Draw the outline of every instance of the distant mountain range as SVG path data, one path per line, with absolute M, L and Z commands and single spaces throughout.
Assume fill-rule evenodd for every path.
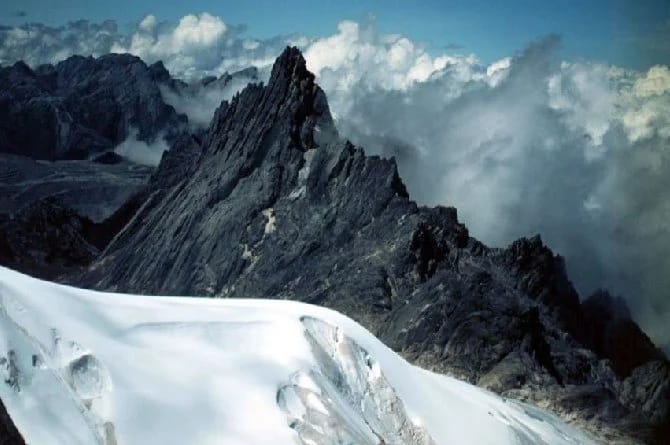
M 338 135 L 326 99 L 297 48 L 287 48 L 275 63 L 267 85 L 252 84 L 218 108 L 208 128 L 200 129 L 163 100 L 166 89 L 178 96 L 215 82 L 227 82 L 226 77 L 190 85 L 172 79 L 160 62 L 150 66 L 129 55 L 108 55 L 97 59 L 77 57 L 34 70 L 21 63 L 0 70 L 0 190 L 11 205 L 0 218 L 0 263 L 29 273 L 84 287 L 144 294 L 291 299 L 333 308 L 358 321 L 394 350 L 419 366 L 461 378 L 508 397 L 545 407 L 589 431 L 606 443 L 664 443 L 670 435 L 670 364 L 631 318 L 623 302 L 603 290 L 581 301 L 565 273 L 564 261 L 543 244 L 539 236 L 517 240 L 505 249 L 489 248 L 470 236 L 454 208 L 417 206 L 409 197 L 393 160 L 370 156 Z M 161 136 L 169 145 L 156 170 L 141 169 L 111 152 L 132 133 L 149 144 Z M 53 175 L 65 165 L 64 172 L 67 194 Z M 76 183 L 82 169 L 90 180 L 87 188 Z M 92 203 L 90 189 L 101 191 Z M 37 176 L 38 169 L 55 171 Z M 253 80 L 257 72 L 243 73 Z

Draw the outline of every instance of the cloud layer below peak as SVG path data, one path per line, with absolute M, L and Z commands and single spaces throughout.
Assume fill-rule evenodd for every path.
M 566 257 L 570 274 L 583 294 L 603 286 L 625 296 L 638 320 L 657 342 L 670 347 L 670 332 L 666 326 L 670 313 L 670 255 L 670 75 L 668 66 L 655 66 L 643 73 L 591 61 L 557 61 L 558 36 L 550 36 L 492 64 L 484 64 L 474 55 L 430 53 L 424 45 L 401 35 L 378 33 L 373 23 L 342 22 L 332 34 L 309 38 L 297 34 L 258 40 L 245 35 L 242 27 L 229 25 L 218 17 L 204 13 L 185 16 L 175 23 L 161 21 L 149 14 L 125 33 L 113 22 L 93 23 L 79 21 L 57 28 L 36 24 L 0 29 L 0 65 L 22 60 L 32 65 L 56 62 L 72 54 L 99 55 L 109 52 L 132 52 L 150 63 L 161 59 L 174 76 L 189 80 L 255 66 L 265 78 L 273 61 L 286 44 L 298 45 L 327 95 L 341 133 L 374 153 L 396 156 L 403 177 L 413 197 L 422 203 L 454 205 L 475 236 L 499 246 L 521 236 L 540 232 L 550 246 Z M 207 97 L 171 98 L 199 124 L 204 126 L 220 98 L 229 97 L 245 83 L 237 79 L 223 91 L 196 90 Z

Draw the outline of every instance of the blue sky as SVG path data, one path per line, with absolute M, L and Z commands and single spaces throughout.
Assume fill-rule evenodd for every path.
M 134 0 L 95 1 L 87 0 L 4 0 L 0 5 L 0 24 L 16 25 L 26 22 L 39 22 L 54 26 L 78 19 L 97 21 L 112 19 L 122 25 L 136 22 L 144 15 L 153 13 L 161 20 L 175 20 L 188 13 L 211 12 L 230 24 L 245 24 L 249 36 L 260 38 L 282 34 L 299 33 L 312 36 L 334 33 L 338 22 L 344 19 L 363 21 L 374 15 L 378 29 L 384 32 L 400 33 L 427 44 L 433 53 L 442 52 L 447 46 L 451 52 L 474 53 L 487 62 L 512 54 L 524 48 L 528 42 L 550 33 L 562 36 L 562 56 L 567 59 L 590 59 L 640 69 L 654 65 L 670 63 L 670 0 L 556 0 L 552 1 L 520 0 L 501 2 L 478 0 L 449 0 L 405 1 L 393 0 L 343 1 L 325 0 L 319 1 L 297 0 L 253 1 L 191 0 L 187 2 L 158 0 L 138 2 Z

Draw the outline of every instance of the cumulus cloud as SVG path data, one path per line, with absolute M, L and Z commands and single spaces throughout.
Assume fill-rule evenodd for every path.
M 132 53 L 147 61 L 163 60 L 167 62 L 168 69 L 178 72 L 183 76 L 189 76 L 191 70 L 198 70 L 203 64 L 210 64 L 220 56 L 218 48 L 228 29 L 225 23 L 219 18 L 206 13 L 198 15 L 188 15 L 181 18 L 175 27 L 168 24 L 159 24 L 155 16 L 151 15 L 146 16 L 139 24 L 126 45 L 123 41 L 113 43 L 110 51 L 117 53 Z
M 378 85 L 388 90 L 406 88 L 416 82 L 426 81 L 431 75 L 445 67 L 450 61 L 450 57 L 444 56 L 433 58 L 419 45 L 400 35 L 378 35 L 370 25 L 362 29 L 358 22 L 344 21 L 338 25 L 338 33 L 332 36 L 316 40 L 306 49 L 305 57 L 308 62 L 308 68 L 320 77 L 328 76 L 328 71 L 338 72 L 346 69 L 348 76 L 339 80 L 338 88 L 345 89 L 356 83 L 363 81 L 371 85 Z M 377 69 L 358 70 L 353 69 L 363 61 Z M 384 68 L 383 74 L 378 68 Z
M 664 252 L 670 251 L 670 230 L 666 220 L 670 214 L 670 162 L 668 158 L 670 105 L 667 66 L 654 67 L 643 73 L 591 62 L 562 62 L 555 57 L 560 41 L 555 35 L 534 43 L 516 55 L 486 65 L 473 56 L 431 56 L 416 44 L 407 45 L 401 36 L 384 36 L 348 23 L 335 34 L 313 42 L 305 51 L 309 66 L 319 74 L 318 80 L 327 92 L 342 133 L 373 152 L 395 156 L 411 194 L 422 203 L 455 205 L 474 235 L 493 245 L 504 245 L 517 237 L 540 232 L 549 245 L 566 257 L 571 278 L 584 296 L 601 286 L 624 295 L 643 326 L 660 344 L 670 345 L 670 333 L 666 326 L 670 311 L 668 298 L 670 261 Z
M 668 98 L 670 91 L 670 69 L 666 66 L 654 66 L 635 80 L 632 90 L 626 97 L 628 101 L 625 114 L 623 116 L 623 122 L 627 131 L 629 140 L 633 143 L 658 136 L 666 141 L 670 136 L 670 105 Z
M 304 37 L 296 35 L 280 36 L 267 39 L 251 39 L 243 36 L 244 27 L 227 24 L 220 18 L 205 12 L 183 16 L 177 23 L 162 21 L 153 15 L 146 16 L 128 30 L 121 30 L 115 21 L 110 20 L 100 23 L 92 23 L 86 20 L 74 21 L 62 26 L 54 27 L 33 23 L 15 27 L 0 27 L 0 66 L 22 59 L 31 66 L 60 61 L 73 54 L 97 56 L 112 52 L 127 52 L 139 56 L 149 64 L 161 59 L 172 75 L 187 80 L 194 80 L 206 75 L 220 75 L 227 71 L 237 71 L 250 66 L 269 67 L 286 44 L 305 43 Z
M 35 24 L 0 30 L 0 63 L 5 64 L 22 58 L 32 64 L 57 61 L 71 54 L 100 54 L 111 51 L 130 51 L 150 62 L 162 59 L 172 74 L 190 81 L 254 66 L 260 69 L 257 79 L 264 80 L 273 61 L 287 43 L 303 48 L 308 66 L 326 92 L 341 133 L 375 153 L 395 156 L 411 195 L 421 203 L 455 205 L 474 236 L 494 245 L 505 245 L 517 237 L 540 232 L 550 246 L 566 257 L 570 275 L 583 295 L 601 286 L 627 297 L 634 314 L 656 341 L 670 346 L 670 333 L 665 325 L 670 314 L 670 255 L 670 152 L 670 68 L 661 65 L 639 72 L 589 61 L 567 62 L 556 59 L 559 38 L 552 35 L 494 63 L 484 63 L 474 55 L 453 53 L 460 48 L 449 48 L 437 54 L 405 36 L 379 33 L 373 23 L 341 22 L 332 34 L 313 38 L 298 35 L 259 39 L 244 35 L 244 30 L 207 13 L 188 15 L 175 23 L 162 22 L 154 16 L 147 16 L 126 33 L 119 32 L 115 23 L 74 22 L 58 29 Z M 213 82 L 194 86 L 176 96 L 164 90 L 164 97 L 199 126 L 206 125 L 219 101 L 241 88 L 248 81 L 242 77 L 238 83 Z M 135 140 L 118 149 L 125 153 L 159 153 L 151 147 L 136 148 Z
M 346 115 L 353 105 L 353 101 L 359 92 L 367 93 L 378 90 L 385 92 L 404 91 L 414 85 L 430 81 L 431 77 L 448 70 L 455 82 L 452 93 L 456 94 L 462 88 L 464 83 L 475 77 L 481 77 L 486 75 L 480 72 L 477 57 L 471 56 L 441 55 L 433 58 L 424 47 L 401 35 L 386 35 L 377 33 L 373 22 L 362 25 L 352 21 L 343 21 L 338 26 L 338 32 L 333 35 L 316 39 L 305 45 L 304 53 L 308 68 L 315 73 L 320 83 L 328 93 L 332 108 L 336 115 Z
M 20 60 L 34 66 L 44 63 L 51 63 L 59 61 L 73 54 L 92 55 L 98 55 L 108 53 L 116 40 L 123 37 L 119 34 L 116 22 L 110 20 L 99 23 L 91 23 L 84 20 L 71 22 L 66 26 L 52 27 L 37 23 L 33 23 L 18 27 L 0 27 L 0 65 L 5 65 Z

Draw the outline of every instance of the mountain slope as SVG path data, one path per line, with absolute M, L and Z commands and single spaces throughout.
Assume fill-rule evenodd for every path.
M 144 189 L 154 169 L 147 166 L 135 164 L 121 160 L 114 164 L 107 164 L 86 160 L 49 162 L 31 159 L 27 157 L 0 153 L 0 213 L 12 215 L 29 205 L 47 199 L 54 200 L 76 212 L 81 216 L 99 222 L 109 217 L 131 197 Z
M 84 267 L 94 260 L 118 230 L 122 228 L 142 200 L 142 194 L 153 170 L 149 167 L 122 161 L 112 164 L 84 160 L 51 162 L 35 160 L 22 156 L 0 153 L 0 264 L 42 278 L 55 280 L 64 275 L 70 275 Z
M 126 54 L 110 54 L 98 58 L 73 56 L 55 65 L 43 65 L 33 70 L 22 62 L 0 69 L 0 152 L 18 154 L 37 159 L 55 160 L 60 159 L 87 159 L 90 155 L 114 148 L 135 131 L 138 140 L 151 142 L 162 136 L 171 140 L 185 128 L 187 119 L 164 102 L 160 89 L 163 84 L 170 85 L 173 81 L 161 62 L 148 66 L 139 58 Z
M 42 281 L 0 267 L 0 353 L 4 382 L 0 384 L 0 394 L 9 412 L 28 443 L 73 444 L 209 444 L 217 443 L 255 445 L 284 443 L 321 444 L 354 443 L 364 445 L 473 443 L 482 444 L 591 444 L 587 437 L 545 412 L 498 397 L 470 385 L 411 366 L 353 321 L 328 309 L 287 301 L 175 298 L 96 293 Z
M 595 335 L 589 328 L 601 312 L 586 310 L 565 274 L 564 264 L 537 237 L 519 240 L 505 249 L 490 249 L 470 236 L 452 207 L 423 208 L 410 200 L 393 161 L 365 155 L 362 149 L 338 138 L 325 98 L 297 49 L 287 48 L 274 65 L 268 86 L 253 85 L 220 106 L 204 139 L 182 138 L 165 155 L 149 186 L 152 193 L 129 224 L 120 232 L 86 274 L 73 281 L 86 286 L 148 294 L 200 294 L 225 297 L 292 299 L 327 306 L 354 318 L 396 351 L 424 367 L 458 376 L 508 396 L 532 401 L 588 427 L 604 440 L 630 442 L 632 437 L 651 442 L 661 441 L 669 426 L 667 361 L 638 327 L 620 330 L 621 335 Z M 633 394 L 629 379 L 645 374 L 648 388 Z M 618 326 L 630 318 L 614 319 L 605 310 L 601 326 Z

